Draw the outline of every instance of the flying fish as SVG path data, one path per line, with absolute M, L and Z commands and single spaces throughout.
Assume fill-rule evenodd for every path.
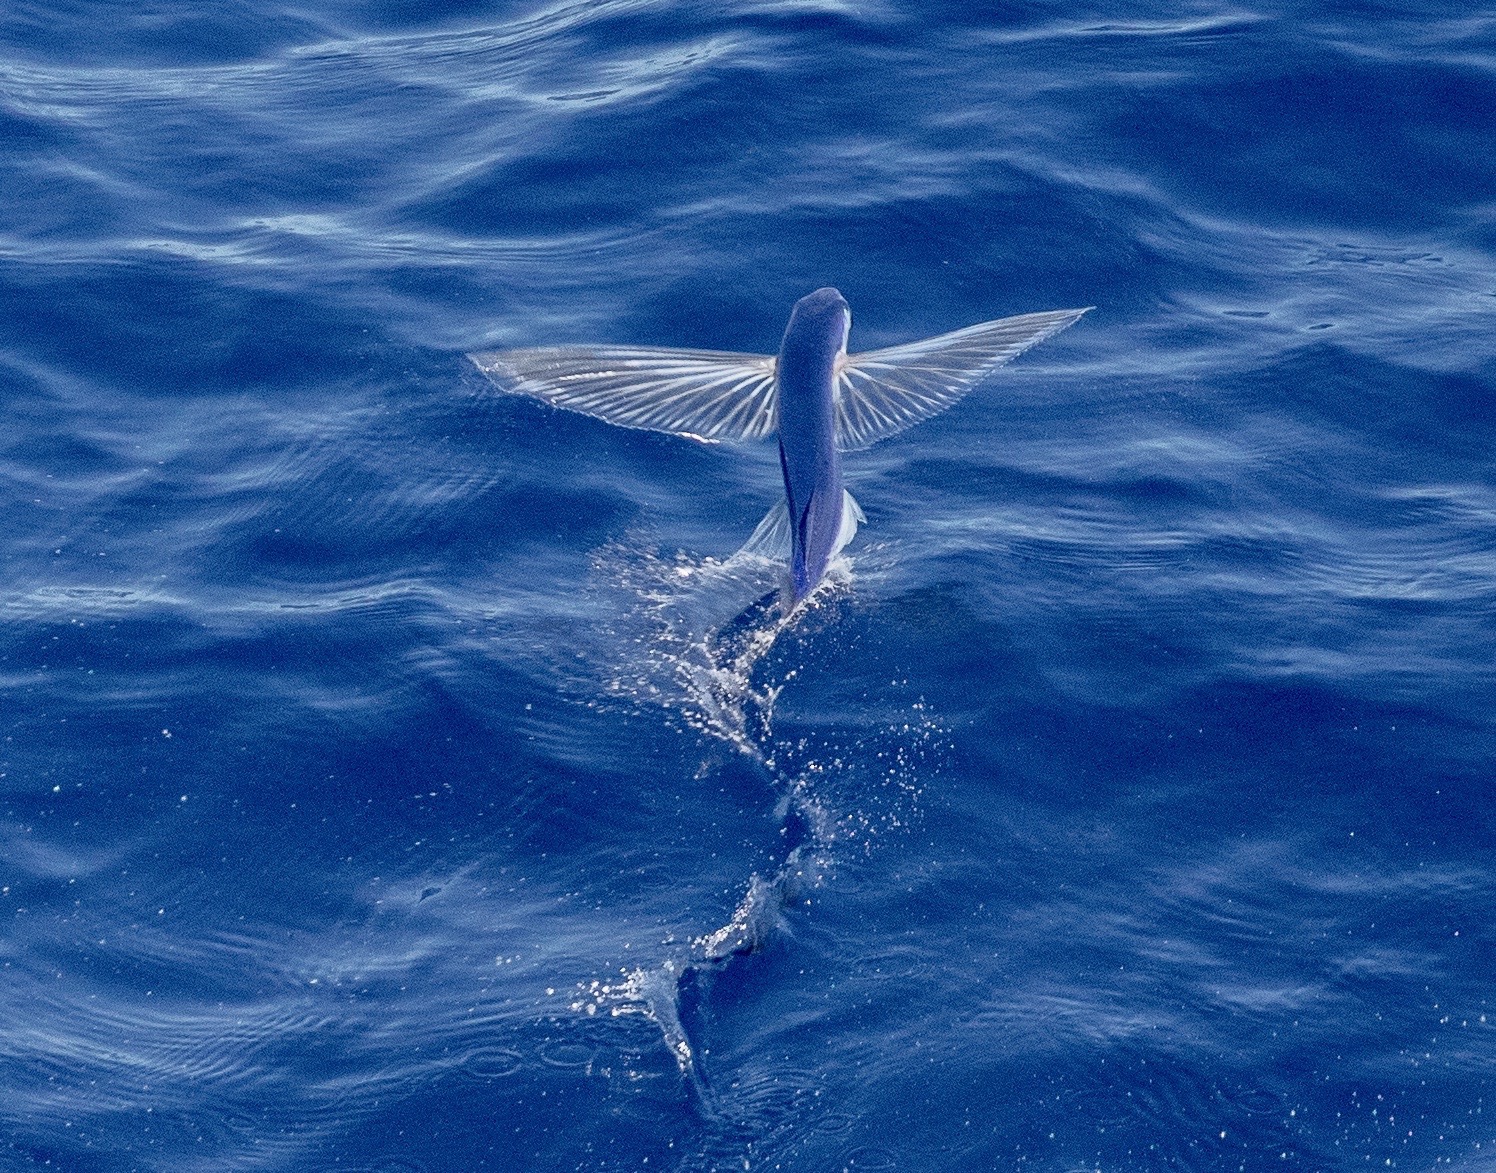
M 841 453 L 868 447 L 950 407 L 994 369 L 1076 321 L 1087 309 L 1047 311 L 989 321 L 928 339 L 859 354 L 846 352 L 852 313 L 838 290 L 827 286 L 801 298 L 793 309 L 777 356 L 712 351 L 621 346 L 535 348 L 473 353 L 467 357 L 500 388 L 620 426 L 661 431 L 708 441 L 743 441 L 777 436 L 785 494 L 759 525 L 744 549 L 788 559 L 792 605 L 805 598 L 822 579 L 832 558 L 850 541 L 865 516 L 842 482 Z

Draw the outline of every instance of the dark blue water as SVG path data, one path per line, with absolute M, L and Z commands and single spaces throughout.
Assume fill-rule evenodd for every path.
M 82 1170 L 1274 1170 L 1496 1168 L 1496 458 L 1496 13 L 1464 3 L 1013 5 L 764 0 L 738 2 L 113 4 L 11 0 L 0 15 L 0 568 L 0 1168 Z M 597 341 L 772 352 L 794 300 L 823 283 L 846 293 L 860 350 L 1032 310 L 1099 307 L 942 416 L 846 461 L 868 521 L 830 583 L 792 624 L 745 607 L 763 588 L 728 559 L 781 491 L 773 447 L 701 446 L 499 396 L 461 358 L 465 350 Z

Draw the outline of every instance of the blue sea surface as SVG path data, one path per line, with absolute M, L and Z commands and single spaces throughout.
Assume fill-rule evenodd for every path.
M 460 1170 L 1496 1170 L 1496 9 L 1452 0 L 950 4 L 935 0 L 590 0 L 584 3 L 7 0 L 0 33 L 0 1170 Z M 1034 310 L 1097 307 L 936 418 L 845 461 L 867 522 L 811 605 L 791 619 L 755 602 L 775 581 L 733 555 L 782 492 L 776 451 L 625 430 L 495 390 L 463 357 L 473 350 L 599 342 L 773 353 L 795 299 L 824 284 L 846 294 L 860 351 Z

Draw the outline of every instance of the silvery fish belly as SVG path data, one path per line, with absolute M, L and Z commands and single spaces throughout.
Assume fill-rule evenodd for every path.
M 787 562 L 792 604 L 806 597 L 819 584 L 835 554 L 854 536 L 864 514 L 842 484 L 841 453 L 864 448 L 947 409 L 1002 364 L 1078 320 L 1088 309 L 1047 311 L 986 322 L 932 338 L 859 354 L 847 354 L 851 312 L 838 290 L 827 287 L 803 297 L 793 309 L 777 355 L 623 346 L 573 346 L 472 353 L 469 357 L 499 388 L 626 427 L 663 431 L 707 442 L 778 439 L 784 495 L 755 530 L 744 551 Z

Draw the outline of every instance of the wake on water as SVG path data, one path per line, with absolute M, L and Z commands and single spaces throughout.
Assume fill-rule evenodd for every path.
M 775 704 L 801 671 L 797 664 L 780 665 L 776 680 L 763 680 L 770 653 L 790 635 L 813 639 L 819 619 L 835 619 L 838 603 L 850 595 L 850 564 L 842 554 L 818 588 L 797 606 L 784 609 L 783 565 L 745 549 L 725 560 L 654 554 L 631 542 L 608 544 L 594 558 L 595 581 L 623 594 L 625 617 L 611 635 L 626 657 L 605 671 L 605 691 L 628 704 L 663 709 L 686 729 L 726 743 L 758 765 L 776 796 L 775 814 L 787 850 L 771 876 L 751 875 L 728 923 L 693 938 L 686 947 L 666 942 L 667 954 L 656 964 L 621 971 L 620 978 L 582 984 L 570 1009 L 583 1014 L 644 1015 L 658 1026 L 695 1099 L 709 1118 L 719 1113 L 682 1012 L 683 1001 L 704 998 L 712 975 L 736 957 L 761 950 L 783 925 L 784 910 L 829 877 L 836 845 L 856 839 L 866 845 L 877 821 L 862 813 L 844 813 L 825 783 L 858 747 L 812 747 L 775 738 Z M 912 719 L 898 729 L 901 745 L 878 752 L 885 782 L 893 781 L 909 803 L 918 795 L 913 770 L 940 730 L 918 701 Z M 901 825 L 908 813 L 887 819 L 886 825 Z

